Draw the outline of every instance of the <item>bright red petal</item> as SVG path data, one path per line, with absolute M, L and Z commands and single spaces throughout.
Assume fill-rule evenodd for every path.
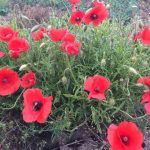
M 36 83 L 36 78 L 35 74 L 31 71 L 29 71 L 29 72 L 25 74 L 22 78 L 21 82 L 21 86 L 24 88 L 28 88 L 35 85 Z
M 146 45 L 150 45 L 150 27 L 145 27 L 142 33 L 141 40 L 142 38 L 142 43 Z
M 51 111 L 52 106 L 52 102 L 53 98 L 51 95 L 50 97 L 46 97 L 45 100 L 42 113 L 40 114 L 37 120 L 37 122 L 42 123 L 44 123 L 46 120 Z
M 20 80 L 18 74 L 14 71 L 8 68 L 3 68 L 1 69 L 0 70 L 0 94 L 1 96 L 5 96 L 10 95 L 14 93 L 19 89 L 20 85 Z
M 62 41 L 66 34 L 67 34 L 68 30 L 63 28 L 57 29 L 54 28 L 49 31 L 49 35 L 51 39 L 53 42 L 57 42 Z
M 147 114 L 150 115 L 150 103 L 146 103 L 148 104 L 145 104 L 144 108 L 145 108 Z
M 90 77 L 86 79 L 84 83 L 84 90 L 89 91 L 93 90 L 92 89 L 93 81 L 93 77 Z
M 150 103 L 150 91 L 148 91 L 142 96 L 142 100 L 141 103 L 148 103 L 146 102 Z
M 139 78 L 137 82 L 141 84 L 143 84 L 149 86 L 150 86 L 150 76 L 145 77 Z

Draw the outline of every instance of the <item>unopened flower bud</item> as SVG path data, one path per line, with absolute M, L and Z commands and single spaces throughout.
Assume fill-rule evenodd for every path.
M 110 4 L 107 4 L 106 7 L 108 10 L 110 8 Z
M 133 56 L 132 58 L 131 56 L 131 60 L 134 62 L 138 61 L 137 60 L 137 57 Z
M 67 80 L 66 76 L 63 76 L 62 78 L 62 82 L 63 84 L 67 84 Z
M 114 104 L 115 106 L 115 101 L 112 97 L 109 102 L 109 104 L 113 106 Z
M 45 43 L 41 43 L 40 48 L 43 48 L 45 45 Z
M 134 68 L 130 67 L 129 66 L 129 71 L 137 75 L 139 74 Z
M 106 61 L 107 60 L 103 59 L 101 61 L 101 65 L 103 68 L 106 64 Z
M 19 72 L 20 71 L 24 70 L 27 66 L 27 64 L 25 64 L 21 65 L 21 67 L 19 68 Z

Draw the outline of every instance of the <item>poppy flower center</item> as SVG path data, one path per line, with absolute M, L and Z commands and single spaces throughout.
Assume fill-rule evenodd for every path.
M 34 79 L 30 78 L 32 79 L 27 80 L 27 82 L 28 84 L 32 82 Z
M 100 88 L 98 87 L 97 87 L 93 90 L 97 93 L 101 92 L 100 91 Z
M 98 15 L 97 14 L 93 14 L 90 16 L 91 20 L 95 20 L 98 19 Z
M 35 111 L 39 111 L 43 105 L 41 102 L 37 101 L 36 100 L 33 104 L 33 110 Z
M 3 78 L 2 81 L 3 83 L 7 83 L 8 81 L 8 79 L 7 78 Z
M 123 136 L 121 139 L 124 144 L 127 145 L 129 141 L 129 138 L 127 136 Z
M 81 18 L 80 17 L 76 17 L 75 21 L 76 20 L 78 22 L 82 21 L 81 20 Z

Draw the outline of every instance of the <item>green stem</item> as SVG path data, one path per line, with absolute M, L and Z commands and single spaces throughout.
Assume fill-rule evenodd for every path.
M 11 107 L 4 108 L 0 108 L 0 109 L 5 110 L 10 110 L 16 107 L 17 104 L 19 100 L 23 93 L 24 93 L 25 89 L 24 89 L 18 97 L 15 102 Z
M 66 57 L 68 66 L 72 77 L 75 83 L 78 85 L 78 83 L 76 79 L 72 70 L 72 69 L 69 58 L 68 57 L 67 55 Z

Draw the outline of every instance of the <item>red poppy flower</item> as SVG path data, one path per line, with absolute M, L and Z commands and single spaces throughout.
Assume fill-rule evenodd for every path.
M 135 123 L 129 122 L 122 122 L 117 126 L 113 124 L 110 125 L 108 129 L 108 137 L 107 137 L 109 142 L 111 146 L 111 150 L 143 150 L 142 146 L 143 140 L 144 140 L 143 135 L 136 125 Z
M 68 0 L 69 3 L 73 5 L 78 5 L 76 4 L 80 3 L 81 0 Z
M 70 56 L 71 55 L 78 55 L 79 53 L 80 47 L 81 49 L 81 44 L 79 42 L 76 42 L 72 43 L 67 44 L 66 48 L 65 46 L 66 53 Z
M 39 30 L 35 32 L 32 33 L 32 39 L 36 41 L 39 41 L 43 39 L 45 34 L 46 34 L 47 30 L 46 32 L 46 28 L 42 27 L 40 28 L 39 29 Z
M 24 88 L 28 88 L 35 85 L 36 83 L 36 78 L 35 74 L 31 71 L 30 71 L 24 75 L 21 80 L 21 86 Z
M 29 50 L 29 44 L 27 40 L 23 38 L 19 38 L 18 37 L 14 38 L 8 42 L 8 47 L 10 51 L 10 56 L 14 58 L 18 58 L 21 54 Z
M 57 29 L 54 28 L 49 31 L 49 35 L 51 39 L 53 42 L 57 42 L 62 41 L 62 40 L 65 36 L 68 31 L 68 30 L 63 28 Z
M 142 43 L 146 45 L 150 45 L 150 27 L 145 27 L 142 33 L 141 37 Z
M 0 52 L 0 58 L 3 58 L 5 56 L 5 52 L 1 51 Z
M 81 23 L 83 18 L 85 15 L 86 14 L 82 11 L 77 11 L 73 13 L 72 14 L 70 18 L 70 23 L 76 25 L 80 26 Z
M 141 103 L 144 104 L 145 104 L 144 107 L 146 111 L 147 114 L 150 115 L 150 91 L 145 91 L 145 93 L 142 97 L 142 99 Z
M 34 89 L 27 89 L 24 93 L 23 95 L 24 99 L 24 104 L 23 115 L 23 119 L 24 121 L 29 123 L 37 121 L 39 123 L 44 123 L 46 120 L 51 111 L 52 106 L 52 102 L 53 98 L 52 96 L 46 97 L 44 97 L 40 89 L 36 88 Z
M 92 76 L 94 77 L 90 77 L 85 80 L 84 85 L 84 90 L 88 91 L 89 93 L 88 99 L 91 100 L 89 99 L 93 98 L 101 100 L 105 100 L 106 98 L 104 94 L 106 90 L 110 87 L 110 81 L 106 78 L 102 76 L 96 75 Z
M 8 41 L 15 37 L 17 37 L 19 34 L 19 32 L 12 31 L 14 30 L 10 27 L 8 26 L 2 27 L 1 25 L 0 30 L 0 40 L 3 41 Z
M 91 23 L 93 23 L 94 26 L 97 26 L 109 16 L 109 13 L 105 6 L 101 3 L 97 4 L 99 5 L 96 5 L 88 11 L 85 15 L 84 20 L 85 24 L 87 24 L 87 25 Z
M 146 76 L 148 77 L 143 77 L 139 78 L 137 82 L 141 84 L 142 84 L 146 85 L 150 87 L 150 76 Z
M 64 52 L 66 52 L 69 56 L 74 55 L 78 55 L 79 53 L 80 47 L 81 49 L 81 44 L 78 42 L 74 42 L 70 43 L 64 42 L 64 43 L 60 45 L 60 49 Z
M 73 34 L 69 33 L 66 33 L 66 34 L 62 40 L 65 42 L 73 42 L 77 39 L 76 38 Z
M 19 89 L 20 85 L 20 80 L 17 73 L 14 71 L 8 68 L 2 68 L 4 69 L 0 69 L 0 95 L 2 96 L 6 96 L 14 93 Z

